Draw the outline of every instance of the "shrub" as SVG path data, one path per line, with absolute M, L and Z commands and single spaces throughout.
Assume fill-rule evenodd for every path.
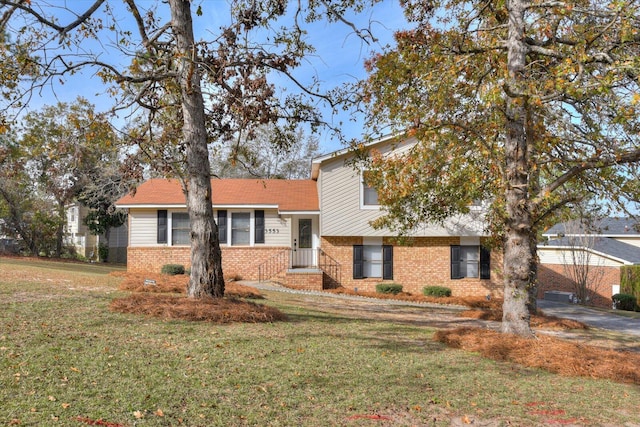
M 109 247 L 105 244 L 101 243 L 98 247 L 99 260 L 102 262 L 106 262 L 108 261 L 109 251 Z
M 620 271 L 620 292 L 623 294 L 634 295 L 638 300 L 640 297 L 640 266 L 636 265 L 631 265 L 627 266 L 621 266 Z
M 638 311 L 638 306 L 637 301 L 635 296 L 627 294 L 618 293 L 612 296 L 613 304 L 614 302 L 614 307 L 620 310 L 631 311 Z
M 162 274 L 173 275 L 180 275 L 185 274 L 185 268 L 183 265 L 177 264 L 166 264 L 162 266 L 161 271 Z
M 452 292 L 450 288 L 441 286 L 428 286 L 423 288 L 423 295 L 427 296 L 438 297 L 450 297 Z
M 376 292 L 386 294 L 392 294 L 396 295 L 402 292 L 402 285 L 398 284 L 390 283 L 380 283 L 376 285 Z

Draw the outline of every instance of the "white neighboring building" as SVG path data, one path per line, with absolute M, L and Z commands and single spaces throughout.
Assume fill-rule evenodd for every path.
M 590 269 L 590 284 L 596 291 L 594 304 L 605 307 L 611 307 L 611 296 L 620 292 L 620 266 L 640 264 L 640 233 L 637 228 L 636 221 L 628 218 L 603 218 L 593 230 L 585 230 L 577 220 L 555 225 L 543 234 L 548 240 L 538 245 L 539 269 L 538 275 L 539 285 L 539 297 L 544 297 L 545 292 L 572 293 L 575 288 L 575 283 L 569 276 L 573 265 L 587 264 Z
M 99 245 L 106 242 L 105 235 L 93 235 L 84 223 L 84 219 L 89 212 L 89 208 L 77 203 L 66 206 L 65 244 L 74 247 L 77 254 L 94 261 L 99 261 Z M 124 225 L 110 230 L 109 237 L 109 252 L 108 261 L 112 263 L 126 263 L 126 253 L 128 232 L 126 222 Z

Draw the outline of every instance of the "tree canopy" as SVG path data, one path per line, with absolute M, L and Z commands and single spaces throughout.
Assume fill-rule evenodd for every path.
M 191 276 L 187 295 L 194 297 L 208 295 L 220 297 L 225 293 L 216 223 L 213 219 L 210 179 L 209 146 L 214 142 L 224 144 L 234 140 L 253 139 L 256 129 L 269 124 L 278 125 L 273 144 L 282 145 L 290 141 L 300 122 L 315 128 L 323 123 L 318 110 L 318 99 L 333 108 L 347 99 L 340 91 L 321 91 L 317 79 L 306 84 L 297 80 L 293 72 L 314 49 L 307 41 L 305 24 L 321 20 L 350 24 L 344 17 L 346 10 L 360 10 L 370 1 L 310 2 L 304 3 L 233 0 L 228 6 L 229 22 L 207 33 L 206 38 L 196 40 L 192 14 L 200 15 L 206 8 L 220 7 L 220 3 L 204 3 L 196 7 L 186 0 L 144 3 L 133 0 L 124 0 L 128 19 L 121 19 L 122 10 L 116 10 L 112 1 L 96 0 L 89 5 L 81 1 L 60 6 L 44 1 L 0 0 L 0 73 L 0 84 L 8 104 L 19 107 L 28 101 L 28 96 L 39 87 L 56 84 L 69 75 L 89 70 L 104 83 L 120 108 L 141 113 L 137 128 L 130 127 L 129 139 L 138 151 L 149 158 L 158 171 L 180 177 L 186 197 L 191 229 Z M 296 90 L 279 93 L 271 81 L 274 77 L 283 78 L 293 83 Z M 352 25 L 357 37 L 370 41 L 373 35 Z M 134 160 L 124 162 L 135 176 L 141 173 Z
M 370 111 L 369 124 L 375 130 L 391 129 L 419 142 L 407 156 L 387 159 L 373 153 L 368 180 L 380 190 L 379 201 L 386 206 L 387 214 L 378 224 L 407 234 L 420 223 L 438 221 L 459 212 L 467 212 L 473 200 L 485 200 L 490 204 L 489 227 L 504 253 L 505 297 L 503 330 L 530 336 L 528 309 L 535 308 L 536 262 L 536 234 L 559 211 L 592 196 L 610 203 L 611 207 L 624 209 L 639 200 L 638 161 L 640 157 L 640 98 L 638 74 L 640 67 L 640 4 L 635 1 L 576 1 L 512 0 L 505 2 L 477 0 L 426 1 L 408 0 L 403 5 L 415 28 L 396 33 L 397 46 L 368 60 L 369 78 L 362 86 L 364 99 Z

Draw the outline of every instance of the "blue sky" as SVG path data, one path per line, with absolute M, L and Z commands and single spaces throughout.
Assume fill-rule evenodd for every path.
M 316 22 L 309 26 L 309 40 L 316 48 L 316 55 L 308 58 L 306 64 L 296 71 L 296 77 L 303 81 L 309 81 L 315 75 L 322 83 L 325 90 L 346 82 L 354 82 L 367 76 L 362 63 L 374 52 L 380 51 L 382 47 L 392 42 L 393 31 L 407 26 L 398 0 L 384 0 L 359 15 L 352 15 L 347 18 L 359 28 L 370 28 L 379 41 L 371 45 L 364 44 L 354 33 L 352 29 L 343 23 Z M 72 102 L 78 96 L 83 96 L 95 104 L 98 110 L 107 110 L 112 107 L 113 101 L 106 92 L 106 88 L 94 74 L 95 69 L 88 69 L 71 77 L 63 84 L 56 82 L 32 96 L 28 109 L 34 110 L 59 101 Z M 203 16 L 194 16 L 194 27 L 197 39 L 207 39 L 218 33 L 219 26 L 228 20 L 229 8 L 226 0 L 204 0 L 194 2 L 193 10 L 198 5 L 202 6 Z M 364 132 L 362 121 L 353 123 L 346 112 L 334 118 L 326 109 L 325 120 L 335 123 L 344 122 L 343 131 L 348 138 L 361 138 Z M 319 136 L 321 152 L 328 152 L 342 148 L 339 142 L 332 140 L 329 132 L 322 132 Z M 123 18 L 123 26 L 128 18 L 128 12 L 122 9 L 116 9 L 117 16 Z M 71 3 L 59 1 L 75 8 L 86 7 L 86 2 Z M 140 7 L 145 8 L 156 3 L 156 1 L 139 1 Z M 116 0 L 110 3 L 121 8 L 121 1 Z M 101 40 L 103 48 L 109 44 L 110 40 Z M 284 80 L 280 79 L 275 81 L 285 84 Z M 159 8 L 167 7 L 161 4 Z

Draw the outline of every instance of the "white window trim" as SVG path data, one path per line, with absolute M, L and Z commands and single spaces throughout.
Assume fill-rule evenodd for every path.
M 365 190 L 364 175 L 365 170 L 361 170 L 360 172 L 359 179 L 359 199 L 360 209 L 363 210 L 378 210 L 382 209 L 380 204 L 374 205 L 366 205 L 364 202 L 364 194 Z
M 235 210 L 231 211 L 227 210 L 227 244 L 224 246 L 233 247 L 255 247 L 255 210 Z M 233 215 L 240 213 L 249 213 L 249 245 L 234 245 L 232 241 L 232 233 Z
M 186 244 L 174 245 L 173 242 L 173 213 L 184 213 L 188 214 L 188 212 L 183 210 L 168 210 L 167 215 L 167 241 L 166 245 L 174 247 L 186 247 L 190 246 L 190 243 Z

